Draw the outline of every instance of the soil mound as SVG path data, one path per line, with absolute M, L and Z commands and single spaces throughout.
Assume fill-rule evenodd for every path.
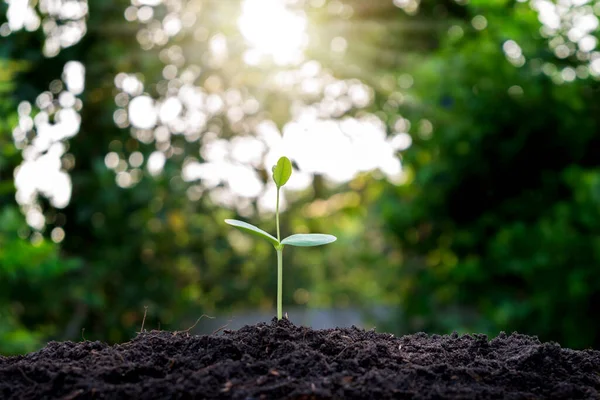
M 178 399 L 201 398 L 243 399 L 422 399 L 600 399 L 600 351 L 563 349 L 557 343 L 541 343 L 537 338 L 519 334 L 502 335 L 490 341 L 483 335 L 428 335 L 422 333 L 400 337 L 356 328 L 317 330 L 297 326 L 286 320 L 274 321 L 269 324 L 258 324 L 233 331 L 225 330 L 217 334 L 202 336 L 160 331 L 143 332 L 130 342 L 112 346 L 99 342 L 51 342 L 40 351 L 23 356 L 0 358 L 0 397 L 4 399 Z

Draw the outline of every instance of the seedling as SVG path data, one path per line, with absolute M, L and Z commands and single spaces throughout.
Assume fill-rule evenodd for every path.
M 273 173 L 273 179 L 277 187 L 276 208 L 276 216 L 277 238 L 263 230 L 255 226 L 242 221 L 230 219 L 226 219 L 225 222 L 243 231 L 265 239 L 274 246 L 277 254 L 278 287 L 277 292 L 277 318 L 282 320 L 282 275 L 283 265 L 282 260 L 283 250 L 285 245 L 304 247 L 318 246 L 334 242 L 337 238 L 335 236 L 327 234 L 294 234 L 282 240 L 280 239 L 279 208 L 280 190 L 289 179 L 292 173 L 292 166 L 290 160 L 286 157 L 281 157 L 272 169 Z

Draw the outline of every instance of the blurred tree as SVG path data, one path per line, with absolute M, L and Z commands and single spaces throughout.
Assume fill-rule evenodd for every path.
M 14 286 L 14 298 L 28 302 L 17 319 L 52 327 L 43 332 L 45 338 L 78 338 L 83 327 L 87 339 L 99 338 L 114 342 L 127 339 L 140 325 L 145 306 L 150 306 L 146 327 L 180 328 L 183 319 L 250 306 L 272 309 L 275 284 L 274 259 L 268 244 L 249 242 L 224 227 L 222 220 L 244 210 L 244 218 L 260 218 L 258 201 L 235 198 L 222 182 L 207 190 L 196 181 L 186 182 L 181 168 L 189 163 L 206 161 L 202 149 L 216 141 L 250 136 L 263 121 L 273 121 L 275 134 L 289 121 L 294 104 L 317 102 L 324 95 L 301 96 L 297 87 L 287 90 L 273 84 L 287 68 L 271 65 L 268 73 L 260 66 L 244 66 L 244 45 L 237 32 L 237 18 L 221 18 L 239 13 L 236 2 L 211 1 L 161 4 L 153 8 L 123 0 L 110 2 L 90 0 L 88 11 L 75 26 L 83 35 L 63 49 L 50 39 L 52 35 L 42 30 L 12 32 L 0 49 L 7 59 L 25 60 L 30 67 L 16 76 L 12 95 L 14 102 L 28 101 L 33 119 L 46 112 L 55 123 L 67 79 L 63 76 L 67 63 L 77 60 L 85 69 L 85 90 L 77 96 L 76 107 L 82 121 L 77 135 L 64 141 L 68 151 L 61 160 L 72 181 L 72 195 L 68 206 L 59 209 L 41 198 L 46 224 L 40 231 L 48 236 L 58 227 L 67 235 L 60 244 L 63 257 L 81 259 L 81 267 L 61 277 L 60 313 L 49 312 L 49 302 L 34 302 L 27 279 Z M 343 214 L 336 226 L 353 234 L 340 235 L 340 244 L 354 245 L 354 251 L 340 248 L 327 256 L 334 268 L 322 269 L 323 255 L 319 250 L 290 255 L 288 267 L 296 272 L 286 280 L 285 302 L 321 306 L 345 306 L 368 299 L 380 292 L 372 285 L 363 289 L 357 285 L 367 278 L 374 282 L 378 271 L 366 268 L 378 255 L 379 247 L 360 239 L 361 200 L 369 198 L 354 187 L 343 188 L 347 193 L 324 202 L 334 190 L 318 176 L 313 186 L 290 196 L 290 211 L 282 221 L 285 231 L 317 231 L 335 213 Z M 192 84 L 214 104 L 238 97 L 250 105 L 258 103 L 258 111 L 249 111 L 242 122 L 233 121 L 226 107 L 209 115 L 204 125 L 186 133 L 165 125 L 153 130 L 133 125 L 128 110 L 131 100 L 142 95 L 164 101 L 168 96 L 176 97 L 184 81 Z M 202 22 L 180 33 L 165 37 L 168 18 L 190 20 L 190 15 Z M 350 21 L 324 7 L 317 12 L 329 27 L 341 21 L 346 34 L 361 15 Z M 165 165 L 156 172 L 149 171 L 150 158 L 164 154 Z M 21 150 L 36 138 L 35 129 L 30 129 L 19 144 Z M 8 141 L 6 146 L 15 156 L 7 170 L 17 167 L 20 155 Z M 123 84 L 125 78 L 143 88 L 128 94 Z M 259 162 L 255 166 L 263 183 L 268 182 L 268 171 Z M 34 11 L 59 25 L 66 23 L 38 8 Z M 352 260 L 360 261 L 360 267 L 342 280 Z M 334 68 L 338 77 L 348 76 L 338 59 Z M 402 16 L 402 11 L 386 3 L 382 16 L 391 10 Z M 330 53 L 315 53 L 324 64 L 330 62 Z M 335 117 L 339 118 L 359 112 L 359 106 Z M 7 132 L 18 124 L 14 116 L 6 126 Z M 219 57 L 218 48 L 228 48 L 228 57 Z M 385 33 L 375 29 L 374 39 L 385 39 Z M 326 82 L 336 82 L 327 70 Z M 124 177 L 136 181 L 132 185 L 120 179 Z M 12 187 L 6 199 L 15 197 Z M 318 200 L 312 208 L 304 206 Z M 39 100 L 51 96 L 51 102 Z M 30 268 L 39 267 L 33 260 Z
M 473 18 L 471 25 L 456 23 L 434 56 L 423 61 L 415 73 L 415 93 L 419 107 L 406 113 L 413 122 L 413 146 L 403 155 L 407 181 L 400 187 L 388 189 L 380 204 L 389 229 L 401 242 L 406 259 L 398 274 L 405 313 L 403 318 L 413 330 L 473 330 L 495 333 L 501 330 L 529 333 L 573 347 L 600 346 L 600 324 L 596 316 L 600 298 L 600 256 L 597 250 L 600 233 L 600 171 L 598 162 L 600 110 L 598 72 L 586 63 L 583 51 L 561 54 L 557 44 L 539 35 L 540 25 L 528 3 L 507 6 L 505 2 L 473 2 L 468 8 Z
M 26 61 L 29 67 L 16 76 L 10 102 L 0 103 L 6 109 L 0 139 L 4 219 L 19 220 L 5 233 L 7 248 L 23 253 L 23 246 L 35 247 L 34 258 L 19 261 L 31 271 L 59 271 L 38 290 L 31 276 L 13 282 L 5 304 L 18 300 L 12 329 L 40 330 L 35 339 L 79 337 L 83 327 L 87 338 L 122 342 L 140 327 L 144 306 L 150 306 L 146 328 L 179 329 L 184 318 L 249 307 L 272 309 L 275 290 L 275 260 L 268 244 L 251 241 L 224 227 L 223 218 L 244 218 L 260 226 L 275 226 L 268 213 L 260 213 L 260 199 L 234 196 L 228 183 L 210 176 L 188 177 L 186 167 L 207 164 L 209 147 L 231 151 L 235 138 L 254 139 L 259 130 L 278 137 L 299 107 L 319 109 L 319 119 L 374 118 L 387 124 L 391 140 L 404 150 L 405 184 L 396 188 L 362 173 L 346 185 L 333 184 L 317 173 L 308 189 L 292 193 L 282 223 L 284 232 L 328 231 L 341 239 L 325 250 L 289 252 L 283 302 L 319 307 L 402 303 L 414 328 L 454 329 L 461 321 L 440 316 L 440 310 L 467 305 L 476 312 L 463 326 L 490 331 L 511 327 L 576 344 L 591 343 L 591 336 L 569 334 L 557 317 L 559 310 L 570 310 L 572 318 L 588 316 L 584 303 L 597 293 L 589 256 L 595 230 L 594 114 L 593 80 L 583 78 L 561 85 L 557 77 L 568 67 L 580 71 L 576 53 L 559 60 L 538 34 L 537 15 L 524 4 L 474 1 L 466 8 L 451 0 L 438 2 L 337 0 L 305 3 L 309 20 L 306 64 L 291 67 L 270 63 L 246 63 L 248 45 L 238 30 L 239 2 L 218 0 L 154 2 L 88 0 L 81 19 L 49 23 L 56 15 L 45 15 L 45 29 L 14 32 L 0 46 L 3 58 Z M 66 232 L 58 262 L 57 247 L 32 234 L 32 246 L 15 235 L 27 236 L 27 228 L 16 212 L 10 172 L 22 161 L 9 132 L 18 122 L 14 106 L 28 100 L 33 120 L 43 112 L 39 95 L 52 96 L 48 108 L 61 109 L 62 75 L 69 61 L 78 61 L 85 69 L 85 90 L 74 100 L 82 119 L 78 135 L 67 140 L 62 164 L 73 182 L 69 206 L 59 209 L 41 198 L 46 224 L 40 231 L 50 238 L 57 227 Z M 158 107 L 181 95 L 183 88 L 193 95 L 181 108 L 194 126 L 181 128 L 160 114 L 149 128 L 132 122 L 131 103 L 140 97 Z M 269 176 L 264 164 L 266 139 L 253 151 L 245 170 L 265 185 Z M 81 37 L 72 42 L 52 40 L 52 27 L 68 23 L 80 30 Z M 402 252 L 380 231 L 382 214 L 391 233 L 401 240 Z M 366 93 L 367 102 L 353 104 L 349 86 Z M 35 295 L 62 287 L 54 302 Z M 567 289 L 573 295 L 558 297 L 546 288 Z M 18 146 L 30 143 L 36 134 L 32 129 Z M 514 67 L 521 62 L 519 50 L 528 57 L 525 67 Z M 299 80 L 308 71 L 318 79 Z M 317 91 L 304 91 L 316 82 Z M 410 130 L 413 146 L 405 141 Z M 336 98 L 336 87 L 346 87 Z M 8 25 L 0 23 L 3 36 Z
M 38 234 L 31 237 L 31 241 L 24 240 L 31 232 L 22 214 L 14 203 L 13 169 L 17 166 L 21 156 L 13 144 L 10 132 L 17 121 L 15 105 L 11 96 L 14 74 L 26 70 L 27 64 L 22 62 L 0 60 L 0 205 L 0 287 L 0 354 L 15 354 L 35 350 L 43 344 L 47 336 L 58 334 L 59 327 L 48 322 L 64 311 L 61 307 L 65 304 L 66 294 L 54 290 L 69 271 L 77 268 L 79 264 L 75 259 L 60 258 L 58 246 Z

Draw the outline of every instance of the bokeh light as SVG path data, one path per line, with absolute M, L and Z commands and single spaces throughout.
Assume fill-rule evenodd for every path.
M 0 26 L 0 35 L 7 36 L 11 33 L 24 29 L 28 31 L 35 31 L 41 27 L 45 35 L 45 40 L 43 50 L 44 55 L 48 57 L 56 56 L 62 49 L 75 45 L 83 38 L 87 31 L 86 19 L 88 14 L 88 5 L 87 0 L 41 0 L 37 2 L 31 2 L 24 0 L 5 0 L 8 4 L 7 17 L 8 22 Z
M 391 123 L 372 111 L 374 85 L 380 85 L 390 92 L 385 109 L 399 108 L 407 100 L 403 92 L 415 84 L 411 75 L 403 74 L 397 79 L 383 76 L 379 81 L 336 77 L 318 61 L 307 56 L 312 49 L 325 48 L 333 54 L 344 54 L 352 44 L 342 35 L 333 35 L 325 44 L 315 40 L 310 10 L 324 9 L 329 14 L 349 18 L 355 13 L 352 5 L 335 2 L 288 0 L 242 0 L 238 2 L 131 0 L 131 4 L 123 10 L 123 19 L 134 27 L 141 52 L 156 52 L 163 65 L 161 77 L 151 79 L 134 70 L 124 70 L 115 76 L 115 125 L 128 130 L 141 144 L 153 147 L 146 158 L 138 151 L 106 151 L 105 166 L 115 172 L 115 183 L 122 188 L 133 188 L 143 179 L 144 171 L 153 177 L 159 177 L 173 156 L 184 151 L 178 140 L 199 145 L 197 154 L 186 154 L 185 162 L 180 163 L 181 177 L 190 187 L 190 201 L 218 189 L 219 194 L 211 196 L 221 206 L 246 201 L 258 201 L 260 211 L 272 209 L 274 205 L 266 206 L 272 187 L 261 178 L 260 171 L 267 170 L 278 156 L 285 153 L 296 162 L 298 169 L 289 187 L 292 192 L 309 189 L 314 175 L 321 175 L 332 184 L 345 184 L 365 172 L 378 171 L 392 183 L 401 184 L 405 178 L 399 153 L 409 149 L 416 134 L 422 139 L 430 138 L 434 129 L 429 121 L 421 121 L 412 134 L 410 121 L 399 115 Z M 77 98 L 84 89 L 84 66 L 75 60 L 65 65 L 63 80 L 53 82 L 55 89 L 40 94 L 35 105 L 21 104 L 21 121 L 13 133 L 16 143 L 23 151 L 24 163 L 17 171 L 19 204 L 43 214 L 35 199 L 37 195 L 47 196 L 56 207 L 65 207 L 70 199 L 70 181 L 64 160 L 68 147 L 63 144 L 79 130 L 81 101 Z M 540 31 L 558 60 L 573 58 L 581 65 L 559 67 L 558 63 L 542 65 L 539 71 L 551 75 L 556 83 L 566 83 L 592 75 L 600 77 L 600 54 L 597 50 L 598 4 L 585 0 L 562 2 L 531 0 L 528 5 L 539 14 Z M 86 34 L 87 1 L 41 1 L 36 5 L 12 0 L 8 2 L 8 21 L 0 30 L 3 36 L 22 29 L 33 30 L 43 28 L 46 38 L 43 51 L 49 57 L 78 42 Z M 536 64 L 535 56 L 514 39 L 508 38 L 501 45 L 507 60 L 516 67 Z M 264 102 L 265 92 L 277 93 L 288 100 L 278 112 L 287 116 L 285 121 L 272 117 L 272 106 Z M 475 15 L 470 21 L 473 29 L 483 31 L 495 22 L 492 15 Z M 394 5 L 410 15 L 418 13 L 420 1 L 392 0 Z M 448 37 L 459 40 L 464 36 L 466 26 L 450 25 Z M 205 24 L 209 15 L 237 15 L 233 20 Z M 515 84 L 507 89 L 511 96 L 521 96 L 524 89 Z M 51 179 L 34 179 L 43 168 L 43 177 L 57 170 Z M 41 218 L 31 216 L 36 228 L 44 227 Z M 31 143 L 26 137 L 28 131 L 36 131 Z M 197 45 L 207 50 L 198 56 Z
M 294 11 L 287 7 L 285 1 L 277 0 L 244 0 L 241 6 L 241 15 L 238 22 L 240 32 L 249 43 L 249 49 L 245 50 L 244 58 L 245 62 L 251 65 L 259 64 L 263 57 L 272 57 L 273 62 L 278 65 L 299 64 L 303 59 L 303 51 L 308 41 L 306 30 L 307 21 L 303 11 Z
M 25 214 L 30 227 L 40 230 L 45 227 L 45 218 L 38 200 L 40 195 L 49 199 L 52 206 L 59 209 L 68 206 L 71 197 L 72 185 L 68 170 L 73 168 L 72 156 L 68 154 L 68 139 L 78 134 L 81 122 L 80 111 L 83 104 L 77 97 L 84 91 L 85 69 L 81 63 L 74 61 L 65 63 L 62 79 L 51 82 L 51 89 L 40 94 L 33 105 L 24 101 L 18 106 L 19 118 L 19 125 L 13 129 L 13 138 L 15 146 L 22 151 L 23 161 L 15 170 L 16 199 Z

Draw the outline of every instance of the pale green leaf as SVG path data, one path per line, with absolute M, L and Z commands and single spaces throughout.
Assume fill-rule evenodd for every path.
M 285 245 L 298 246 L 303 247 L 307 247 L 323 245 L 334 242 L 337 238 L 335 236 L 327 234 L 294 234 L 282 240 L 281 243 Z
M 279 244 L 278 240 L 270 234 L 259 228 L 243 221 L 235 220 L 231 219 L 227 219 L 224 221 L 228 224 L 248 233 L 265 239 L 269 241 L 273 246 L 277 247 Z
M 279 188 L 285 185 L 289 179 L 292 173 L 292 166 L 290 160 L 286 157 L 281 157 L 273 168 L 273 179 L 277 186 Z

